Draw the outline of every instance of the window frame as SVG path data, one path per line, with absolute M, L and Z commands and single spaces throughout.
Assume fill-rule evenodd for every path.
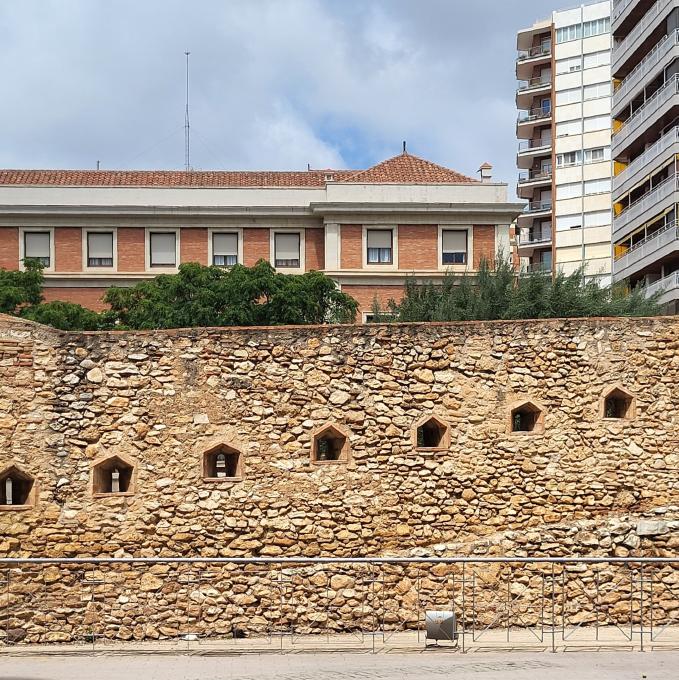
M 242 228 L 221 228 L 216 227 L 212 228 L 208 228 L 208 256 L 207 260 L 209 266 L 216 266 L 222 269 L 230 269 L 232 265 L 228 266 L 214 265 L 214 247 L 213 236 L 216 234 L 235 234 L 237 237 L 237 264 L 244 264 L 243 249 L 243 232 Z
M 42 228 L 44 227 L 19 227 L 19 271 L 25 271 L 24 259 L 26 258 L 25 249 L 25 235 L 28 233 L 48 233 L 50 238 L 50 262 L 49 266 L 43 267 L 43 272 L 47 272 L 50 273 L 55 271 L 55 229 L 52 227 Z
M 145 231 L 145 263 L 146 271 L 153 272 L 177 272 L 180 262 L 180 228 L 147 227 Z M 175 265 L 170 265 L 163 264 L 155 265 L 152 264 L 151 251 L 151 235 L 156 233 L 160 234 L 173 233 L 175 236 Z
M 94 272 L 117 272 L 118 265 L 117 258 L 117 228 L 113 227 L 88 227 L 82 229 L 82 267 L 83 271 Z M 88 235 L 91 233 L 112 233 L 113 237 L 113 241 L 112 246 L 113 250 L 112 255 L 113 264 L 104 266 L 89 266 L 89 250 Z
M 473 262 L 472 252 L 473 226 L 469 225 L 440 224 L 438 231 L 438 246 L 437 250 L 438 266 L 439 270 L 465 271 L 469 269 L 470 262 Z M 443 233 L 446 231 L 458 231 L 465 232 L 466 236 L 466 255 L 464 264 L 443 264 L 443 257 L 444 253 L 443 248 Z
M 305 253 L 305 228 L 270 228 L 270 263 L 275 269 L 281 273 L 286 273 L 297 274 L 304 273 L 306 260 Z M 276 267 L 276 239 L 275 241 L 276 234 L 299 234 L 299 267 Z
M 363 269 L 378 271 L 392 271 L 398 269 L 398 225 L 371 224 L 363 225 L 362 234 L 362 263 Z M 387 263 L 380 263 L 368 262 L 368 231 L 391 231 L 391 262 Z

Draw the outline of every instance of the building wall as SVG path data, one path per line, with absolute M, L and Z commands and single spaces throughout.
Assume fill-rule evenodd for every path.
M 23 510 L 0 508 L 0 553 L 9 556 L 256 556 L 459 555 L 639 555 L 663 553 L 677 544 L 676 431 L 679 323 L 671 318 L 566 320 L 479 323 L 95 333 L 65 333 L 3 316 L 0 320 L 0 472 L 13 464 L 36 480 L 35 505 Z M 140 572 L 111 570 L 97 600 L 107 616 L 83 603 L 83 580 L 64 566 L 38 575 L 40 599 L 15 594 L 9 624 L 27 631 L 27 641 L 77 639 L 90 626 L 103 626 L 104 637 L 165 637 L 183 626 L 176 596 L 182 573 L 165 565 Z M 208 634 L 226 633 L 224 620 L 243 622 L 249 632 L 266 629 L 274 588 L 266 574 L 219 568 L 209 577 L 214 615 L 195 624 Z M 128 495 L 93 495 L 92 470 L 114 455 L 135 469 Z M 242 481 L 204 480 L 203 455 L 221 444 L 241 453 Z M 349 438 L 346 462 L 321 465 L 311 463 L 312 441 L 329 424 Z M 617 385 L 636 397 L 635 413 L 629 421 L 602 418 L 601 394 Z M 510 433 L 511 410 L 527 400 L 542 411 L 543 431 Z M 433 415 L 449 430 L 438 449 L 418 449 L 414 428 Z M 418 578 L 404 571 L 392 596 L 399 607 L 411 607 Z M 436 571 L 421 591 L 431 598 L 451 597 L 449 571 Z M 311 627 L 319 593 L 309 586 L 300 593 L 299 626 Z M 332 625 L 345 630 L 360 626 L 359 602 L 337 613 Z M 612 594 L 601 624 L 625 619 Z M 76 595 L 46 618 L 40 611 L 58 596 Z M 357 584 L 357 572 L 335 583 L 335 592 Z M 497 579 L 492 570 L 484 581 L 490 601 Z M 312 583 L 325 583 L 329 576 L 321 571 Z M 573 577 L 592 583 L 590 571 Z
M 145 232 L 144 228 L 118 228 L 117 233 L 118 259 L 118 271 L 123 272 L 137 272 L 144 271 L 145 267 Z
M 209 237 L 207 228 L 183 228 L 180 232 L 180 259 L 182 263 L 191 262 L 195 262 L 204 265 L 208 265 L 208 239 Z
M 399 262 L 399 268 L 407 270 L 413 270 L 434 269 L 438 268 L 438 225 L 399 225 L 398 230 Z

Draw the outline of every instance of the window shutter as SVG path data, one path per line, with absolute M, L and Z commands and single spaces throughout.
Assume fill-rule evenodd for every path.
M 460 230 L 444 230 L 442 233 L 442 248 L 444 252 L 466 252 L 467 248 L 467 232 Z
M 50 258 L 50 234 L 47 232 L 29 232 L 25 234 L 25 257 L 30 258 Z
M 100 233 L 92 232 L 87 234 L 88 244 L 88 258 L 109 259 L 113 257 L 113 233 Z
M 300 234 L 276 233 L 275 236 L 275 260 L 299 260 L 300 256 Z
M 238 255 L 238 235 L 235 233 L 213 233 L 213 255 Z
M 174 266 L 176 263 L 176 233 L 150 233 L 150 260 L 152 265 L 159 265 Z
M 369 230 L 367 234 L 367 248 L 374 248 L 391 249 L 392 245 L 392 232 L 389 230 Z

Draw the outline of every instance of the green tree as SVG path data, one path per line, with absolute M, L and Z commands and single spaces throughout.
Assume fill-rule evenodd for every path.
M 24 271 L 0 269 L 0 313 L 11 314 L 17 314 L 21 308 L 38 304 L 42 301 L 43 269 L 42 265 L 35 260 L 27 259 L 24 263 Z
M 391 310 L 403 322 L 557 318 L 607 316 L 653 316 L 661 313 L 657 299 L 661 293 L 647 298 L 640 287 L 630 292 L 618 286 L 602 286 L 595 280 L 584 278 L 582 269 L 566 276 L 561 270 L 552 277 L 538 272 L 526 273 L 518 276 L 511 262 L 499 252 L 493 263 L 483 259 L 477 274 L 448 273 L 441 284 L 420 284 L 413 280 L 407 280 L 404 297 L 399 305 L 391 304 Z
M 107 323 L 105 314 L 99 314 L 78 304 L 61 301 L 53 301 L 27 307 L 21 311 L 21 317 L 63 330 L 84 331 L 100 330 L 112 324 Z

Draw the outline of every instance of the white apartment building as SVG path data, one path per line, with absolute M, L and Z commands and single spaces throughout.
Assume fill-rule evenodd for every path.
M 516 163 L 520 171 L 517 194 L 529 203 L 517 222 L 517 246 L 522 268 L 548 272 L 560 269 L 569 274 L 583 266 L 586 276 L 595 277 L 605 285 L 611 283 L 611 40 L 610 25 L 611 3 L 606 0 L 552 13 L 551 17 L 519 32 L 517 40 L 518 54 L 516 71 L 519 82 L 516 99 L 518 109 L 517 136 L 520 140 Z

